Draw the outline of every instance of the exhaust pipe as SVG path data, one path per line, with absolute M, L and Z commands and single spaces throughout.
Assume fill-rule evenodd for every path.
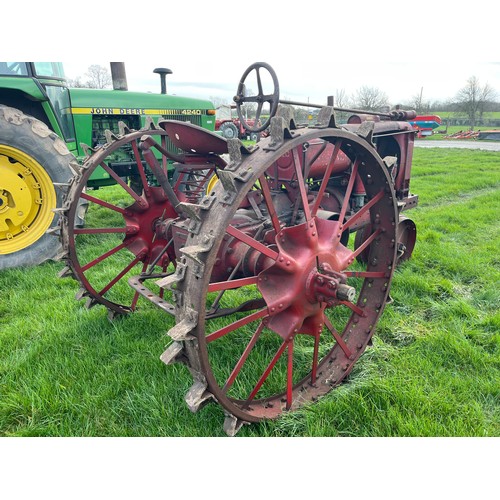
M 167 68 L 155 68 L 153 72 L 158 74 L 160 75 L 161 85 L 161 94 L 165 94 L 167 93 L 166 82 L 166 75 L 168 74 L 172 74 L 172 70 L 171 70 Z
M 110 62 L 111 73 L 113 85 L 113 90 L 118 90 L 127 91 L 128 89 L 126 74 L 125 69 L 125 63 L 121 62 Z

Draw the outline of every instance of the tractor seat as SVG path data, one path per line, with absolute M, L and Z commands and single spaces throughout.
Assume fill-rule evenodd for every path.
M 203 155 L 214 154 L 219 155 L 228 153 L 228 147 L 226 139 L 216 134 L 196 125 L 190 123 L 173 120 L 160 120 L 157 125 L 164 129 L 175 146 L 188 153 Z

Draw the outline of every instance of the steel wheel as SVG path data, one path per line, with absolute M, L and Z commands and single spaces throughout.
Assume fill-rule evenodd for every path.
M 164 361 L 181 360 L 188 363 L 196 381 L 186 400 L 193 410 L 212 396 L 227 410 L 230 422 L 254 421 L 278 417 L 283 411 L 292 410 L 319 397 L 344 380 L 367 345 L 387 299 L 396 256 L 395 237 L 397 210 L 394 191 L 381 159 L 369 143 L 354 134 L 338 129 L 308 130 L 304 129 L 278 147 L 270 147 L 270 139 L 261 140 L 260 148 L 232 170 L 232 182 L 217 182 L 212 194 L 217 199 L 203 217 L 199 235 L 192 235 L 184 250 L 182 279 L 178 281 L 177 326 L 172 329 L 171 336 L 181 341 L 174 343 L 164 355 Z M 347 233 L 369 223 L 375 228 L 362 246 L 354 251 L 347 243 Z M 316 168 L 318 158 L 304 154 L 312 143 L 323 142 L 328 146 L 322 154 L 328 157 L 324 168 Z M 323 208 L 329 204 L 326 191 L 340 187 L 345 191 L 338 213 Z M 354 183 L 363 182 L 366 193 L 363 203 L 355 208 L 351 201 Z M 358 263 L 355 257 L 367 248 L 369 252 L 368 263 Z M 281 169 L 282 158 L 292 159 Z
M 167 133 L 159 128 L 132 132 L 111 138 L 110 143 L 98 149 L 85 161 L 81 172 L 73 184 L 69 193 L 61 231 L 64 246 L 68 252 L 67 258 L 68 266 L 61 272 L 61 276 L 72 276 L 82 284 L 76 298 L 88 297 L 87 308 L 98 303 L 105 305 L 112 313 L 125 314 L 136 309 L 139 293 L 128 286 L 128 279 L 137 274 L 173 271 L 175 264 L 175 251 L 172 243 L 171 224 L 179 216 L 161 185 L 161 180 L 153 173 L 159 168 L 164 179 L 167 171 Z M 176 175 L 175 188 L 180 194 L 181 200 L 195 199 L 204 194 L 204 186 L 214 169 L 208 165 L 206 169 L 187 182 L 184 174 Z M 109 178 L 112 185 L 94 190 L 88 188 L 89 181 L 100 172 Z M 115 172 L 119 158 L 128 158 L 131 154 L 135 161 L 130 172 Z M 88 204 L 84 227 L 74 227 L 81 201 Z M 130 175 L 130 184 L 124 181 L 125 175 Z

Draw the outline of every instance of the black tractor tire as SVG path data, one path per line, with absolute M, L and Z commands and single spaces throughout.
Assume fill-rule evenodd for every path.
M 228 139 L 239 138 L 239 134 L 238 129 L 234 123 L 230 122 L 224 122 L 220 127 L 219 129 L 222 135 L 225 139 Z
M 42 122 L 11 107 L 0 104 L 0 198 L 3 194 L 0 210 L 0 221 L 3 225 L 4 231 L 0 233 L 0 270 L 24 266 L 35 266 L 61 255 L 61 244 L 57 235 L 47 234 L 48 230 L 57 228 L 60 216 L 52 211 L 58 207 L 62 207 L 73 173 L 69 163 L 76 159 L 67 148 L 63 140 Z M 14 207 L 13 196 L 8 193 L 9 179 L 15 179 L 11 186 L 16 185 L 18 195 L 24 189 L 23 185 L 42 183 L 42 188 L 35 192 L 43 199 L 38 210 L 23 227 L 37 235 L 36 240 L 25 244 L 24 240 L 11 246 L 8 245 L 9 235 L 11 240 L 13 235 L 4 229 L 13 222 L 6 213 L 11 209 L 9 202 Z M 16 180 L 16 172 L 21 181 Z M 18 215 L 25 213 L 19 210 Z M 2 205 L 4 211 L 2 220 Z

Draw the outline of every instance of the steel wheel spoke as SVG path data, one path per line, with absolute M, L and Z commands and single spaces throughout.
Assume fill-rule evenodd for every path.
M 269 315 L 267 309 L 262 309 L 230 324 L 206 336 L 206 342 L 208 343 L 226 335 L 251 322 L 265 317 Z
M 331 332 L 335 340 L 342 350 L 346 356 L 347 357 L 349 358 L 352 354 L 348 347 L 340 335 L 326 316 L 324 316 L 325 324 L 330 332 Z
M 81 267 L 82 272 L 84 272 L 95 265 L 101 262 L 125 247 L 125 243 L 121 243 L 121 244 L 116 246 L 110 250 L 106 252 L 92 261 Z
M 210 308 L 210 311 L 214 311 L 218 309 L 218 305 L 222 298 L 226 290 L 221 290 L 213 302 Z M 242 260 L 241 258 L 239 262 L 238 262 L 228 278 L 228 281 L 232 281 L 234 276 L 235 276 L 239 269 L 241 265 Z
M 142 184 L 143 184 L 145 194 L 148 195 L 149 191 L 149 186 L 147 180 L 142 162 L 142 159 L 140 153 L 138 149 L 137 141 L 133 141 L 132 143 L 132 147 L 137 165 Z
M 379 201 L 384 197 L 384 191 L 381 191 L 376 195 L 357 212 L 350 218 L 346 222 L 343 226 L 343 232 L 352 225 L 358 220 L 369 210 Z
M 99 292 L 99 295 L 103 295 L 108 291 L 131 269 L 140 261 L 140 257 L 137 257 L 131 261 L 129 265 L 128 265 L 112 280 Z
M 260 184 L 265 203 L 267 207 L 270 218 L 274 229 L 277 235 L 280 232 L 281 228 L 280 222 L 276 212 L 274 204 L 272 198 L 267 178 L 263 174 L 259 179 Z
M 377 236 L 381 233 L 381 229 L 378 229 L 368 237 L 352 254 L 351 257 L 353 259 L 363 252 L 365 248 L 369 246 Z
M 362 317 L 364 316 L 364 313 L 362 309 L 356 305 L 351 302 L 347 301 L 339 301 L 339 303 L 347 307 L 357 314 Z
M 261 377 L 252 391 L 249 396 L 245 403 L 248 405 L 255 397 L 258 392 L 271 372 L 277 362 L 278 361 L 288 345 L 288 341 L 284 341 L 271 361 Z
M 100 166 L 104 168 L 109 175 L 131 196 L 134 200 L 138 202 L 141 207 L 146 208 L 148 206 L 147 202 L 132 189 L 104 162 L 100 162 Z
M 94 197 L 85 193 L 81 193 L 80 197 L 89 201 L 110 209 L 116 212 L 123 214 L 125 214 L 125 209 L 122 208 Z
M 311 212 L 307 196 L 306 187 L 303 175 L 301 163 L 298 152 L 296 148 L 293 149 L 293 154 L 295 171 L 297 176 L 297 180 L 299 187 L 300 197 L 302 201 L 303 208 L 306 221 L 309 221 L 311 218 Z
M 209 284 L 208 288 L 208 292 L 212 292 L 237 288 L 244 286 L 256 284 L 259 277 L 255 276 L 253 277 L 243 278 L 230 281 L 221 282 L 213 283 Z
M 75 228 L 73 231 L 75 235 L 82 234 L 98 234 L 125 233 L 127 230 L 127 228 L 111 228 L 107 227 L 109 228 Z
M 279 255 L 278 253 L 266 246 L 240 230 L 231 225 L 229 225 L 227 229 L 227 233 L 253 248 L 263 254 L 269 257 L 274 260 L 277 260 Z
M 318 210 L 320 205 L 332 172 L 334 164 L 340 150 L 341 144 L 341 140 L 336 141 L 336 142 L 326 170 L 321 183 L 320 187 L 318 191 L 317 196 L 311 211 L 312 216 L 316 216 Z
M 352 191 L 356 178 L 358 170 L 359 160 L 357 157 L 354 162 L 348 184 L 344 198 L 341 210 L 339 217 L 340 224 L 342 224 L 346 215 Z
M 251 339 L 230 375 L 223 388 L 223 392 L 227 392 L 234 382 L 237 376 L 241 370 L 251 351 L 255 345 L 258 339 L 264 328 L 264 324 L 261 322 L 256 330 L 253 335 Z

